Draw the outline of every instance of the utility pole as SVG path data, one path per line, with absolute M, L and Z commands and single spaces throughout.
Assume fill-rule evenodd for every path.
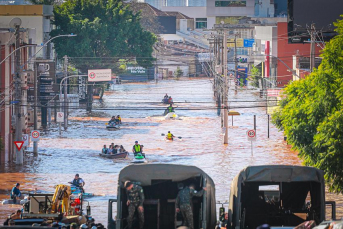
M 226 31 L 224 31 L 223 42 L 223 56 L 224 74 L 223 78 L 224 82 L 224 94 L 223 92 L 224 98 L 224 108 L 223 112 L 224 118 L 224 130 L 225 128 L 224 136 L 224 144 L 228 144 L 228 89 L 227 70 L 227 36 Z
M 310 72 L 312 72 L 315 66 L 315 41 L 316 43 L 315 34 L 315 26 L 312 22 L 311 27 L 311 31 L 310 35 L 311 39 L 310 56 Z
M 67 80 L 68 82 L 67 78 L 64 82 L 64 130 L 67 130 L 68 124 L 68 105 L 67 88 Z M 64 77 L 67 77 L 68 75 L 68 58 L 66 54 L 64 57 Z
M 37 64 L 38 63 L 34 62 L 34 130 L 37 130 L 38 126 L 37 125 L 38 120 L 37 115 L 38 97 L 38 90 L 37 79 L 38 69 Z M 38 141 L 34 141 L 33 144 L 33 152 L 35 156 L 37 156 L 38 150 Z
M 16 117 L 15 139 L 17 141 L 22 141 L 22 117 L 21 110 L 22 96 L 21 83 L 22 85 L 20 70 L 20 52 L 19 48 L 20 44 L 20 32 L 19 34 L 20 25 L 16 25 L 15 28 L 15 36 L 16 38 L 15 47 L 17 50 L 15 53 L 15 99 L 16 103 L 14 112 Z M 16 153 L 16 164 L 20 164 L 19 165 L 23 164 L 23 155 L 22 151 L 17 149 L 15 149 Z
M 235 70 L 235 76 L 234 80 L 235 84 L 235 93 L 237 93 L 238 87 L 238 81 L 237 74 L 238 76 L 237 68 L 238 70 L 237 55 L 237 34 L 235 34 L 234 43 L 234 56 L 235 68 L 234 72 Z

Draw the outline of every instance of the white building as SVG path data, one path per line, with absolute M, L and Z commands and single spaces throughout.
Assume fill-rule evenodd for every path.
M 53 6 L 49 5 L 0 5 L 0 28 L 8 28 L 10 21 L 14 18 L 20 18 L 22 22 L 21 28 L 28 29 L 35 29 L 35 34 L 36 44 L 40 45 L 49 40 L 50 36 L 49 35 L 52 29 L 51 19 L 53 16 Z M 52 47 L 49 45 L 44 47 L 42 51 L 37 54 L 36 58 L 53 59 Z

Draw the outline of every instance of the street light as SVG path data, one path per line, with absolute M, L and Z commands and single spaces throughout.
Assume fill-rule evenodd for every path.
M 53 37 L 43 44 L 42 45 L 40 49 L 33 55 L 31 55 L 33 56 L 29 58 L 24 65 L 28 62 L 40 52 L 43 48 L 45 46 L 50 42 L 55 39 L 61 37 L 74 37 L 78 35 L 76 34 L 71 33 L 71 34 L 60 35 Z
M 38 103 L 37 86 L 37 71 L 35 71 L 34 76 L 34 95 L 35 99 L 34 100 L 34 128 L 36 131 L 37 127 L 37 107 Z M 53 37 L 43 44 L 41 48 L 27 61 L 24 65 L 40 52 L 44 46 L 45 46 L 50 42 L 55 39 L 59 37 L 73 37 L 78 36 L 75 34 L 68 34 L 64 35 L 60 35 Z M 33 143 L 33 152 L 36 153 L 38 152 L 38 143 L 39 142 L 35 141 Z
M 23 48 L 33 46 L 38 46 L 35 44 L 27 44 L 29 45 L 25 45 L 18 48 L 13 51 L 0 62 L 0 65 L 6 60 L 13 54 L 18 50 Z
M 294 75 L 299 78 L 300 78 L 293 69 L 288 66 L 285 62 L 278 57 L 276 56 L 264 54 L 265 55 L 252 55 L 255 56 L 262 56 L 260 57 L 265 56 L 273 57 L 280 61 L 283 65 L 285 65 L 288 70 Z M 272 82 L 271 81 L 264 78 L 266 80 L 272 84 L 272 85 L 276 87 L 276 84 Z

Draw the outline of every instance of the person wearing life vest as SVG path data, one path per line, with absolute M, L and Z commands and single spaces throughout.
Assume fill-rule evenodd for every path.
M 167 109 L 168 112 L 166 113 L 170 113 L 174 112 L 174 109 L 171 103 Z
M 78 174 L 76 174 L 72 182 L 68 182 L 77 187 L 83 187 L 85 184 L 84 180 L 78 176 L 80 175 Z
M 138 141 L 135 141 L 135 145 L 133 146 L 133 150 L 132 151 L 134 154 L 135 155 L 139 153 L 144 154 L 142 153 L 143 151 L 143 146 L 139 144 L 138 145 Z
M 173 140 L 174 135 L 169 131 L 168 132 L 167 137 L 166 135 L 167 140 Z
M 117 120 L 118 124 L 122 124 L 122 123 L 120 115 L 119 116 L 118 114 L 116 120 L 117 118 L 118 122 Z
M 172 104 L 173 102 L 173 100 L 171 96 L 169 96 L 168 101 L 169 104 Z

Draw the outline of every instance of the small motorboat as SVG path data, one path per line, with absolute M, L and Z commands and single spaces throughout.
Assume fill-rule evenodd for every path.
M 171 119 L 178 120 L 179 118 L 179 116 L 174 112 L 169 112 L 171 113 L 167 113 L 165 116 L 165 118 L 166 120 Z
M 11 205 L 9 204 L 14 205 L 12 204 L 18 205 L 22 205 L 28 202 L 29 201 L 28 196 L 25 196 L 24 199 L 17 199 L 16 203 L 14 203 L 12 199 L 6 199 L 0 202 L 3 205 Z
M 132 163 L 145 163 L 147 162 L 145 156 L 140 153 L 139 153 L 135 155 L 134 156 L 134 160 L 133 158 Z
M 111 131 L 115 131 L 120 129 L 120 126 L 118 124 L 111 122 L 113 123 L 108 123 L 106 127 L 107 130 Z
M 110 154 L 99 153 L 99 156 L 110 159 L 114 159 L 125 158 L 128 156 L 128 152 L 123 152 L 125 153 Z
M 85 198 L 89 197 L 93 197 L 95 195 L 92 193 L 86 193 L 82 187 L 78 187 L 73 185 L 71 185 L 71 191 L 73 195 L 77 195 L 82 194 L 83 197 Z

